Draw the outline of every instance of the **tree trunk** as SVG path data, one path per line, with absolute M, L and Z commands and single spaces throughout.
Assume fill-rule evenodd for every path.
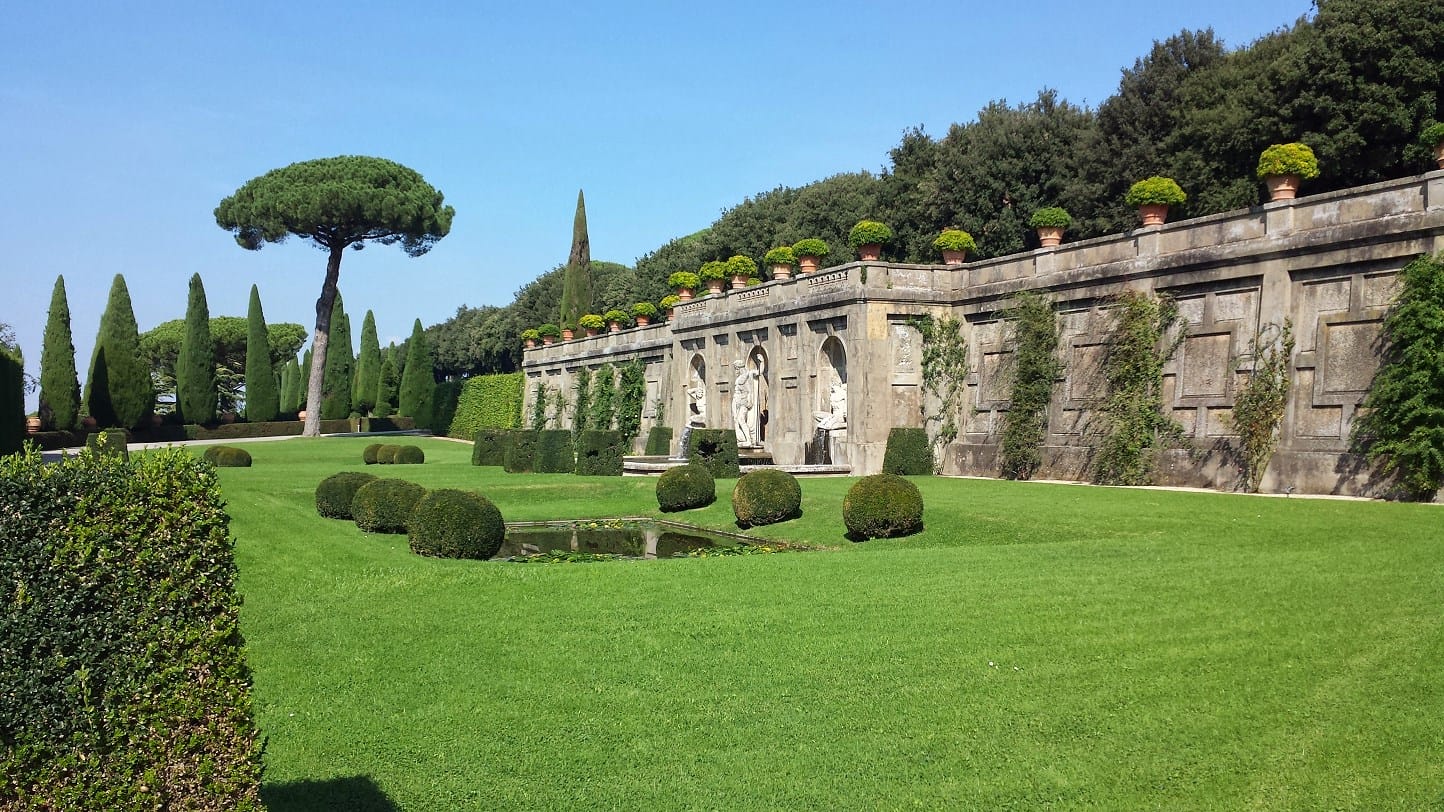
M 322 290 L 316 304 L 316 320 L 312 351 L 312 362 L 307 386 L 306 415 L 302 436 L 315 437 L 320 435 L 322 389 L 332 310 L 336 296 L 340 262 L 345 246 L 331 246 Z

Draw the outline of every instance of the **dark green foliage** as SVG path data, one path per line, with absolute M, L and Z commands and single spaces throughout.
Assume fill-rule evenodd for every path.
M 377 464 L 378 460 L 377 455 L 383 444 L 377 443 L 366 446 L 363 450 L 362 458 L 364 464 L 368 465 Z
M 1266 325 L 1251 339 L 1249 354 L 1251 364 L 1246 381 L 1235 394 L 1233 408 L 1227 419 L 1238 435 L 1239 455 L 1243 477 L 1243 490 L 1256 493 L 1277 443 L 1277 436 L 1287 405 L 1290 386 L 1290 365 L 1295 345 L 1291 321 L 1285 319 L 1284 325 Z
M 251 680 L 238 627 L 240 600 L 236 592 L 233 547 L 214 469 L 179 449 L 152 452 L 137 461 L 83 454 L 50 466 L 31 454 L 0 461 L 0 518 L 0 656 L 0 808 L 46 810 L 175 809 L 260 810 L 261 741 L 252 719 Z
M 396 413 L 400 377 L 390 356 L 383 359 L 378 376 L 378 384 L 373 412 L 376 416 L 388 417 Z
M 1395 476 L 1405 498 L 1430 501 L 1444 484 L 1444 254 L 1434 257 L 1420 256 L 1401 271 L 1399 291 L 1382 324 L 1383 360 L 1364 401 L 1354 431 L 1355 441 L 1366 449 L 1369 460 L 1382 462 L 1382 472 Z
M 39 413 L 42 419 L 42 429 L 69 431 L 78 427 L 80 415 L 80 394 L 70 313 L 63 276 L 57 276 L 53 291 L 45 330 L 40 363 L 40 380 Z
M 739 526 L 745 528 L 777 523 L 801 516 L 801 489 L 796 477 L 789 473 L 773 468 L 765 468 L 742 475 L 736 483 L 732 496 L 733 511 Z
M 549 399 L 548 388 L 544 382 L 536 381 L 533 391 L 533 395 L 527 428 L 531 430 L 539 430 L 545 428 L 547 403 Z
M 503 462 L 504 470 L 509 473 L 528 473 L 534 470 L 538 434 L 537 430 L 519 430 L 511 431 L 504 435 Z
M 589 406 L 590 412 L 588 423 L 590 427 L 598 429 L 610 429 L 614 422 L 617 400 L 616 377 L 615 368 L 610 364 L 605 364 L 594 372 Z
M 18 347 L 13 347 L 7 342 L 0 342 L 0 455 L 21 451 L 27 430 L 25 424 L 25 381 L 23 357 Z
M 363 415 L 368 415 L 375 409 L 381 373 L 381 356 L 374 315 L 372 311 L 368 309 L 364 317 L 360 340 L 359 356 L 357 362 L 352 393 L 352 408 Z
M 480 429 L 507 429 L 520 428 L 523 396 L 524 376 L 521 372 L 501 375 L 486 375 L 469 378 L 463 383 L 456 410 L 447 434 L 459 438 L 475 435 Z
M 212 423 L 216 417 L 216 385 L 214 347 L 209 329 L 210 317 L 202 281 L 199 273 L 190 277 L 184 333 L 176 365 L 176 412 L 185 423 Z
M 86 448 L 92 455 L 116 457 L 128 460 L 128 437 L 125 429 L 111 428 L 91 433 L 86 439 Z
M 423 464 L 425 461 L 424 451 L 419 447 L 414 445 L 405 445 L 399 446 L 393 457 L 394 464 Z
M 245 375 L 246 387 L 246 417 L 248 421 L 266 422 L 275 420 L 281 410 L 275 375 L 275 363 L 271 351 L 268 332 L 257 286 L 252 284 L 247 316 L 247 334 Z
M 435 382 L 432 369 L 430 350 L 420 320 L 416 318 L 411 336 L 407 344 L 407 362 L 401 377 L 398 414 L 414 418 L 417 428 L 431 428 L 433 416 L 433 401 Z
M 243 398 L 249 345 L 249 323 L 247 318 L 231 316 L 211 316 L 209 328 L 214 348 L 218 411 L 237 411 L 239 402 Z M 186 331 L 186 322 L 182 319 L 174 319 L 160 324 L 140 335 L 140 348 L 151 373 L 158 399 L 163 400 L 175 392 L 175 370 Z M 300 324 L 283 322 L 266 325 L 266 337 L 273 367 L 295 356 L 306 339 L 305 329 Z
M 656 493 L 660 510 L 664 512 L 673 512 L 707 506 L 715 501 L 715 479 L 706 465 L 694 463 L 667 469 L 657 480 Z
M 228 446 L 210 446 L 203 455 L 203 459 L 217 467 L 252 467 L 252 456 L 245 450 L 240 448 Z
M 339 419 L 347 417 L 352 411 L 351 398 L 354 382 L 354 361 L 349 318 L 344 309 L 343 298 L 339 291 L 335 295 L 332 315 L 330 321 L 330 332 L 322 383 L 321 419 Z
M 334 474 L 321 481 L 315 489 L 315 500 L 317 512 L 323 517 L 349 520 L 353 518 L 352 513 L 352 504 L 357 491 L 365 484 L 376 481 L 377 477 L 368 473 L 348 471 Z
M 1117 297 L 1116 320 L 1103 364 L 1108 390 L 1099 415 L 1101 425 L 1093 452 L 1092 477 L 1096 484 L 1121 485 L 1145 485 L 1151 482 L 1156 451 L 1182 443 L 1182 429 L 1163 411 L 1163 367 L 1182 339 L 1182 331 L 1172 338 L 1167 336 L 1178 320 L 1177 306 L 1169 297 L 1157 298 L 1135 291 L 1127 291 Z
M 673 432 L 672 427 L 662 426 L 653 426 L 649 431 L 644 452 L 648 456 L 664 456 L 669 454 Z
M 460 396 L 464 387 L 465 381 L 443 381 L 436 384 L 433 391 L 433 404 L 432 423 L 431 427 L 434 434 L 440 436 L 450 436 L 451 425 L 455 418 L 456 411 L 459 407 Z
M 609 381 L 603 382 L 600 370 L 589 371 L 584 368 L 578 371 L 575 377 L 572 429 L 575 433 L 588 429 L 589 410 L 591 405 L 591 387 L 593 379 L 597 380 L 599 386 L 608 386 Z M 604 429 L 610 427 L 609 424 L 597 426 Z
M 149 372 L 142 359 L 139 346 L 139 335 L 129 294 L 123 277 L 118 274 L 114 278 L 106 308 L 102 315 L 87 378 L 84 396 L 84 412 L 95 418 L 100 427 L 116 426 L 126 428 L 136 426 L 153 409 L 154 393 Z
M 935 435 L 937 444 L 944 446 L 956 439 L 969 370 L 967 344 L 962 332 L 962 323 L 950 316 L 935 319 L 925 316 L 916 323 L 921 335 L 922 351 L 921 363 L 922 383 L 925 396 L 931 396 L 924 411 L 924 422 L 936 424 Z
M 501 512 L 492 502 L 479 494 L 453 489 L 439 489 L 428 492 L 416 505 L 410 518 L 408 536 L 410 549 L 417 554 L 437 557 L 485 560 L 495 556 L 504 541 L 506 528 Z
M 42 450 L 54 450 L 84 446 L 86 436 L 83 432 L 71 431 L 42 431 L 37 433 L 27 435 L 27 439 Z
M 1057 354 L 1059 335 L 1056 317 L 1049 302 L 1038 294 L 1024 293 L 1017 296 L 1011 314 L 1012 379 L 1009 408 L 1005 415 L 999 450 L 1002 477 L 1027 481 L 1035 474 L 1042 462 L 1041 450 L 1047 435 L 1048 416 L 1054 385 L 1063 370 Z
M 308 389 L 313 363 L 313 351 L 308 347 L 303 354 L 300 368 L 298 412 L 307 408 Z
M 477 466 L 502 466 L 505 461 L 505 453 L 508 436 L 513 429 L 484 428 L 477 431 L 474 436 L 471 463 Z
M 645 363 L 640 359 L 634 359 L 621 367 L 617 389 L 615 425 L 629 444 L 638 434 L 640 430 L 642 412 L 645 405 L 646 392 Z
M 574 435 L 570 430 L 556 429 L 537 432 L 537 439 L 534 466 L 535 473 L 571 473 L 575 470 Z
M 857 540 L 897 537 L 912 534 L 923 529 L 923 501 L 917 486 L 905 478 L 892 474 L 884 473 L 861 478 L 850 488 L 843 502 L 843 519 L 850 538 Z
M 620 431 L 609 430 L 586 430 L 578 434 L 576 450 L 575 473 L 579 475 L 604 476 L 621 476 L 623 472 L 623 457 L 628 449 L 628 443 Z
M 301 366 L 293 356 L 284 363 L 278 416 L 295 416 L 300 408 L 302 400 L 302 382 L 303 374 Z
M 579 190 L 574 218 L 573 236 L 567 264 L 564 272 L 559 315 L 559 321 L 563 326 L 574 327 L 581 316 L 593 312 L 593 282 L 591 274 L 591 261 L 584 199 L 583 192 Z
M 900 475 L 928 475 L 933 473 L 933 457 L 931 445 L 925 428 L 893 427 L 888 434 L 882 472 Z
M 376 452 L 377 464 L 395 464 L 397 456 L 400 452 L 402 446 L 395 444 L 383 444 Z
M 426 493 L 425 487 L 406 480 L 383 478 L 364 484 L 356 491 L 351 508 L 352 516 L 358 528 L 366 532 L 398 534 L 407 532 L 409 518 L 416 505 Z
M 739 458 L 735 432 L 730 429 L 695 429 L 690 433 L 686 457 L 692 462 L 706 466 L 715 479 L 736 478 L 740 476 Z

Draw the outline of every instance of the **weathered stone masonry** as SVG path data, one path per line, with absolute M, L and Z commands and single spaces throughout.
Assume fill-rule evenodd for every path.
M 834 380 L 846 385 L 847 427 L 833 436 L 833 459 L 860 474 L 879 470 L 890 427 L 922 425 L 921 343 L 912 321 L 921 314 L 952 315 L 965 323 L 971 371 L 961 437 L 944 451 L 943 473 L 996 475 L 997 434 L 1007 407 L 1008 325 L 998 314 L 1013 294 L 1029 289 L 1049 296 L 1059 314 L 1064 375 L 1055 388 L 1042 478 L 1082 479 L 1086 475 L 1089 412 L 1103 393 L 1099 367 L 1107 342 L 1110 298 L 1126 288 L 1174 296 L 1186 323 L 1183 343 L 1165 370 L 1165 403 L 1193 441 L 1194 450 L 1171 452 L 1160 462 L 1160 482 L 1233 488 L 1239 473 L 1220 450 L 1230 438 L 1227 420 L 1250 341 L 1260 326 L 1291 319 L 1298 344 L 1291 363 L 1292 389 L 1277 452 L 1262 483 L 1262 490 L 1368 494 L 1380 487 L 1347 448 L 1353 414 L 1377 369 L 1379 328 L 1399 270 L 1417 255 L 1444 251 L 1444 170 L 1417 176 L 957 266 L 854 263 L 682 304 L 673 321 L 526 351 L 528 410 L 537 380 L 571 394 L 577 371 L 640 358 L 646 362 L 648 391 L 642 431 L 659 422 L 679 430 L 687 418 L 687 388 L 700 379 L 706 390 L 707 425 L 731 428 L 736 359 L 762 371 L 756 388 L 765 417 L 759 442 L 779 464 L 801 464 Z

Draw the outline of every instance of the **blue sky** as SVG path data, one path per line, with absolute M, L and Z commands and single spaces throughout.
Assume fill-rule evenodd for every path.
M 141 330 L 184 314 L 189 275 L 202 274 L 212 315 L 244 315 L 250 284 L 258 283 L 268 320 L 313 324 L 325 255 L 299 240 L 248 253 L 213 223 L 214 205 L 250 178 L 295 161 L 341 154 L 381 155 L 419 170 L 458 210 L 452 233 L 421 259 L 383 247 L 346 255 L 339 282 L 355 327 L 367 309 L 374 309 L 382 341 L 405 338 L 415 317 L 428 325 L 447 319 L 461 305 L 507 304 L 519 286 L 566 260 L 576 190 L 585 189 L 593 259 L 630 263 L 669 240 L 701 229 L 742 198 L 781 185 L 796 186 L 840 172 L 882 169 L 904 130 L 917 124 L 938 136 L 994 99 L 1022 102 L 1051 86 L 1072 102 L 1094 106 L 1115 91 L 1120 72 L 1158 40 L 1185 28 L 1211 28 L 1231 46 L 1240 46 L 1311 11 L 1308 0 L 1224 0 L 1193 4 L 1155 2 L 980 4 L 929 2 L 512 4 L 275 3 L 26 3 L 8 9 L 0 37 L 0 278 L 6 293 L 0 320 L 15 327 L 31 373 L 36 375 L 50 293 L 56 274 L 65 274 L 82 379 L 113 274 L 125 274 Z

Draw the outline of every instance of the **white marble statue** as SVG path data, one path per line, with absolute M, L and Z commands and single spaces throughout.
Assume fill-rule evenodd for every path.
M 757 368 L 748 368 L 744 359 L 738 359 L 732 363 L 737 376 L 734 381 L 732 400 L 732 413 L 738 447 L 755 447 L 757 443 L 757 403 L 756 382 L 761 375 Z
M 706 427 L 706 387 L 695 367 L 692 372 L 692 385 L 686 389 L 688 412 L 687 424 L 694 427 Z
M 845 383 L 839 380 L 834 380 L 829 387 L 828 410 L 815 412 L 814 415 L 818 428 L 828 431 L 838 431 L 846 428 L 847 395 Z

